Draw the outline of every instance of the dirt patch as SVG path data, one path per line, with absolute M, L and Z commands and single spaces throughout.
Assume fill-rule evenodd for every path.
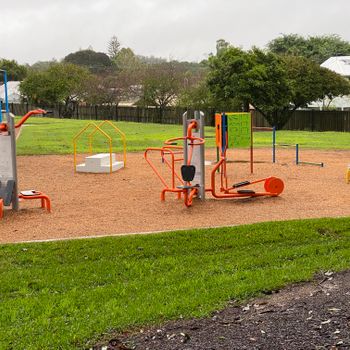
M 244 306 L 238 306 L 230 305 L 222 311 L 213 313 L 211 317 L 203 319 L 182 320 L 167 323 L 161 327 L 143 330 L 135 334 L 116 335 L 112 340 L 97 343 L 93 350 L 107 349 L 112 350 L 130 349 L 141 350 L 198 350 L 267 349 L 350 349 L 350 334 L 349 330 L 350 318 L 350 272 L 333 275 L 330 271 L 319 277 L 313 282 L 288 287 L 267 297 L 253 300 Z
M 278 164 L 271 164 L 271 149 L 257 149 L 255 153 L 255 175 L 249 175 L 249 163 L 228 163 L 231 184 L 241 181 L 265 177 L 273 175 L 282 178 L 285 183 L 285 190 L 279 198 L 266 198 L 215 200 L 209 196 L 205 202 L 195 201 L 192 208 L 187 209 L 182 202 L 177 200 L 175 195 L 168 194 L 165 202 L 160 202 L 160 193 L 162 186 L 144 159 L 142 153 L 128 153 L 128 167 L 112 174 L 74 174 L 72 156 L 28 156 L 18 157 L 18 167 L 20 190 L 36 189 L 47 193 L 52 199 L 53 214 L 49 214 L 35 207 L 35 203 L 31 201 L 21 203 L 22 210 L 18 214 L 6 209 L 3 219 L 0 223 L 0 243 L 9 242 L 129 233 L 151 231 L 156 231 L 215 226 L 226 226 L 269 221 L 308 218 L 350 216 L 350 185 L 345 184 L 345 175 L 346 167 L 350 160 L 350 151 L 318 151 L 302 150 L 301 159 L 323 162 L 327 165 L 323 168 L 311 166 L 294 166 L 294 150 L 278 150 Z M 230 159 L 248 159 L 250 153 L 246 150 L 236 150 L 228 154 Z M 206 160 L 215 160 L 215 150 L 207 150 Z M 212 166 L 207 166 L 206 170 L 208 176 Z

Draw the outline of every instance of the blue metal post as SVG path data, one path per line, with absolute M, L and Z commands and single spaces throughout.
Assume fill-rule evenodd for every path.
M 7 72 L 5 71 L 3 71 L 4 75 L 4 79 L 5 91 L 5 108 L 7 115 L 9 112 L 9 108 L 8 95 L 7 82 L 8 84 L 7 77 Z
M 272 158 L 274 164 L 276 161 L 276 127 L 273 127 L 273 131 L 272 144 Z
M 7 78 L 7 72 L 5 70 L 1 70 L 0 68 L 0 72 L 2 72 L 3 73 L 4 81 L 5 100 L 5 109 L 7 116 L 9 112 L 8 94 L 7 83 L 8 83 Z M 2 105 L 0 102 L 0 121 L 1 123 L 3 119 L 2 116 Z
M 228 135 L 227 137 L 228 131 L 228 124 L 227 115 L 224 113 L 222 113 L 222 148 L 221 150 L 222 154 L 224 153 L 227 147 Z
M 299 144 L 294 145 L 296 146 L 296 165 L 300 164 L 299 163 Z

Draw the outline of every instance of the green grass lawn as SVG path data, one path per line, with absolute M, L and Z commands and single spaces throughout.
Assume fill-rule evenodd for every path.
M 91 343 L 103 333 L 113 330 L 123 330 L 138 326 L 161 322 L 170 319 L 206 316 L 215 309 L 224 307 L 229 299 L 240 301 L 282 287 L 288 283 L 310 279 L 316 272 L 330 270 L 336 271 L 350 267 L 350 218 L 278 222 L 227 228 L 194 230 L 142 236 L 114 237 L 96 239 L 27 244 L 0 245 L 0 349 L 69 349 L 86 348 L 89 339 Z
M 90 121 L 82 120 L 54 119 L 49 118 L 34 118 L 29 119 L 22 131 L 21 135 L 18 141 L 18 155 L 47 154 L 72 154 L 73 150 L 73 146 L 72 142 L 74 135 L 78 133 L 80 129 L 87 125 Z M 182 126 L 177 125 L 148 124 L 127 122 L 117 122 L 116 124 L 127 136 L 127 151 L 142 151 L 149 147 L 161 147 L 165 139 L 182 136 Z M 305 148 L 332 149 L 350 149 L 350 133 L 324 132 L 319 132 L 279 131 L 277 134 L 277 143 L 298 143 Z M 269 132 L 257 132 L 254 137 L 254 142 L 256 147 L 271 147 L 272 141 L 272 134 Z M 208 147 L 214 147 L 215 143 L 214 135 L 215 131 L 213 127 L 206 127 L 206 134 L 208 137 L 206 141 Z M 103 152 L 107 150 L 105 142 L 100 137 L 96 137 L 95 148 L 95 152 Z M 78 152 L 88 152 L 86 139 L 83 139 L 78 145 Z M 121 151 L 121 144 L 118 142 L 116 149 Z

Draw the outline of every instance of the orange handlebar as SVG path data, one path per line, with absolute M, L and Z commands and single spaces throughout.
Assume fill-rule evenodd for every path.
M 20 119 L 20 120 L 15 126 L 15 128 L 18 128 L 22 126 L 27 120 L 27 119 L 33 115 L 45 114 L 47 113 L 45 110 L 41 109 L 38 109 L 30 111 L 25 115 Z M 7 124 L 3 123 L 1 124 L 0 125 L 0 132 L 4 132 L 8 131 L 8 127 Z
M 45 114 L 48 113 L 44 110 L 40 109 L 36 109 L 36 110 L 29 111 L 26 115 L 22 117 L 20 121 L 15 125 L 15 128 L 21 127 L 26 121 L 27 119 L 33 115 Z
M 203 145 L 205 142 L 206 141 L 202 138 L 194 137 L 177 137 L 179 138 L 174 138 L 166 140 L 164 143 L 166 145 L 173 145 L 174 140 L 175 141 L 182 140 L 190 140 L 191 142 L 195 141 L 199 141 L 195 143 L 192 144 L 195 146 L 199 145 Z

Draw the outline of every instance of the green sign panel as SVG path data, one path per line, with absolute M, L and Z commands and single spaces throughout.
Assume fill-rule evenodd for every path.
M 228 122 L 228 147 L 233 148 L 239 148 L 250 147 L 251 143 L 251 113 L 226 113 Z

